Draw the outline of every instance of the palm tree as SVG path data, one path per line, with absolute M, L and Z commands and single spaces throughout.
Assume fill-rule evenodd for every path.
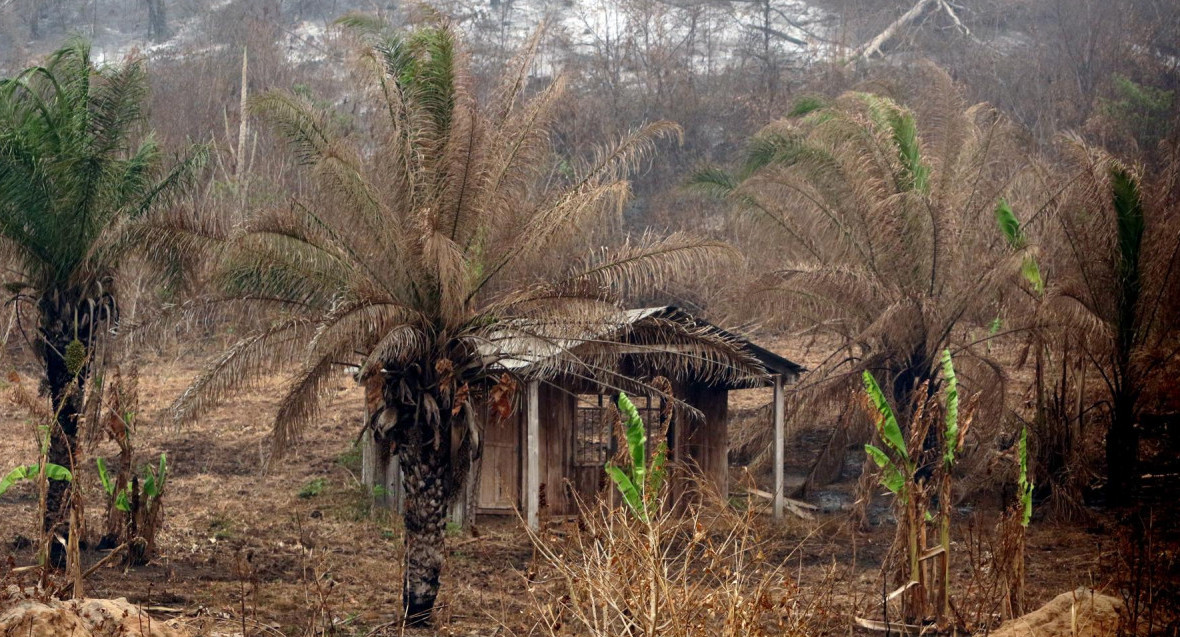
M 407 623 L 428 623 L 439 588 L 447 505 L 460 490 L 478 434 L 472 403 L 504 374 L 503 360 L 535 347 L 556 355 L 535 374 L 569 373 L 612 381 L 616 352 L 593 338 L 622 323 L 620 302 L 625 294 L 656 289 L 673 274 L 686 274 L 732 254 L 725 246 L 684 235 L 640 237 L 614 250 L 599 249 L 582 260 L 570 256 L 608 213 L 617 215 L 628 194 L 627 172 L 651 152 L 656 139 L 679 134 L 677 126 L 664 122 L 648 125 L 580 163 L 553 155 L 547 131 L 565 83 L 558 78 L 525 100 L 537 37 L 518 56 L 492 99 L 480 102 L 471 93 L 464 54 L 447 24 L 431 24 L 402 35 L 361 16 L 342 20 L 362 41 L 358 65 L 368 81 L 363 93 L 370 106 L 363 130 L 343 131 L 339 119 L 290 94 L 274 92 L 257 97 L 251 106 L 288 141 L 316 186 L 313 196 L 261 214 L 237 235 L 227 237 L 217 255 L 217 282 L 225 300 L 256 308 L 280 308 L 285 318 L 239 342 L 214 363 L 173 405 L 177 419 L 190 419 L 277 364 L 297 362 L 301 365 L 281 402 L 274 424 L 274 449 L 282 451 L 321 410 L 323 394 L 346 368 L 368 387 L 380 388 L 382 409 L 368 424 L 378 438 L 395 446 L 404 475 L 405 539 L 403 606 Z M 670 336 L 696 344 L 677 359 L 688 365 L 707 365 L 720 374 L 758 373 L 757 366 L 721 337 L 669 326 Z M 576 344 L 590 349 L 582 359 L 565 354 Z
M 1111 503 L 1127 503 L 1137 482 L 1141 399 L 1154 373 L 1166 369 L 1179 352 L 1176 311 L 1180 305 L 1180 195 L 1180 162 L 1175 158 L 1154 178 L 1145 179 L 1139 170 L 1075 139 L 1071 143 L 1076 170 L 1060 199 L 1057 214 L 1061 233 L 1054 256 L 1062 281 L 1049 302 L 1052 314 L 1080 340 L 1085 354 L 1100 373 L 1109 395 L 1110 426 L 1106 437 L 1107 497 Z
M 964 326 L 987 324 L 997 313 L 997 290 L 1019 272 L 1025 250 L 1007 251 L 992 214 L 1016 170 L 1010 162 L 1013 135 L 996 111 L 983 104 L 967 108 L 947 75 L 935 72 L 936 105 L 922 130 L 913 111 L 883 96 L 851 91 L 831 100 L 810 97 L 798 101 L 786 118 L 767 125 L 750 140 L 745 160 L 735 172 L 707 166 L 690 178 L 691 187 L 733 202 L 747 225 L 751 253 L 767 255 L 760 267 L 764 271 L 751 298 L 771 306 L 773 313 L 804 329 L 818 329 L 835 335 L 845 345 L 812 373 L 816 388 L 840 391 L 814 394 L 842 401 L 863 370 L 872 370 L 905 420 L 915 400 L 914 391 L 925 384 L 930 396 L 938 389 L 938 353 L 950 347 L 966 381 L 995 391 L 1002 377 L 996 365 L 968 339 Z M 992 404 L 1003 405 L 1002 392 Z
M 141 108 L 148 90 L 143 64 L 136 60 L 117 67 L 94 67 L 87 42 L 73 39 L 50 57 L 47 65 L 27 69 L 15 77 L 0 81 L 0 247 L 11 278 L 5 283 L 19 312 L 22 306 L 36 311 L 38 326 L 34 347 L 45 370 L 45 379 L 56 421 L 51 429 L 48 462 L 71 467 L 87 381 L 101 363 L 102 344 L 118 321 L 118 288 L 120 270 L 133 252 L 166 259 L 177 256 L 173 245 L 159 232 L 163 199 L 180 191 L 203 159 L 196 150 L 168 170 L 163 169 L 164 154 L 149 134 L 136 145 L 144 120 Z M 51 481 L 44 523 L 47 532 L 58 522 L 66 487 L 65 482 Z

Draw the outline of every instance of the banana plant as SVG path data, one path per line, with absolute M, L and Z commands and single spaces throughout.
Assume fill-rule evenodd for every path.
M 24 480 L 37 480 L 41 471 L 41 465 L 36 464 L 20 465 L 13 469 L 0 480 L 0 495 L 2 495 L 15 484 Z M 47 462 L 44 466 L 47 479 L 62 481 L 70 481 L 74 478 L 67 468 L 57 464 Z
M 631 511 L 645 524 L 650 520 L 650 513 L 658 504 L 658 496 L 664 484 L 666 476 L 667 447 L 663 442 L 658 445 L 649 458 L 647 452 L 647 440 L 646 429 L 637 409 L 624 392 L 620 394 L 617 404 L 625 425 L 624 435 L 628 451 L 629 466 L 619 467 L 608 461 L 605 469 Z
M 1016 504 L 1005 516 L 1005 521 L 1016 520 L 1018 525 L 1004 524 L 1000 527 L 1005 534 L 1003 543 L 1011 552 L 1007 565 L 1005 600 L 1005 613 L 1010 617 L 1018 616 L 1024 612 L 1025 554 L 1026 531 L 1031 519 L 1033 507 L 1032 496 L 1034 485 L 1029 473 L 1028 428 L 1024 427 L 1021 432 L 1016 451 L 1018 467 Z
M 162 501 L 168 476 L 167 454 L 161 453 L 156 468 L 145 464 L 142 470 L 142 479 L 138 476 L 133 476 L 121 485 L 119 477 L 112 479 L 105 460 L 100 457 L 95 460 L 98 473 L 103 489 L 111 499 L 112 508 L 122 515 L 116 527 L 117 533 L 114 539 L 128 545 L 127 562 L 137 565 L 146 563 L 154 549 L 155 535 L 159 525 L 162 508 Z
M 167 462 L 165 453 L 160 453 L 157 469 L 153 472 L 150 466 L 145 466 L 145 476 L 143 484 L 144 493 L 147 497 L 155 499 L 162 496 L 167 479 Z
M 942 552 L 940 604 L 938 610 L 940 622 L 950 615 L 949 583 L 950 571 L 950 526 L 953 470 L 956 460 L 956 454 L 961 451 L 972 417 L 972 404 L 969 403 L 965 414 L 960 417 L 960 401 L 957 378 L 949 350 L 944 350 L 941 360 L 942 372 L 944 384 L 944 403 L 945 425 L 942 438 L 944 447 L 939 489 L 939 535 Z
M 127 487 L 121 488 L 116 494 L 116 486 L 110 476 L 105 459 L 98 456 L 95 460 L 97 471 L 102 486 L 107 495 L 114 498 L 114 505 L 116 509 L 125 513 L 130 511 L 130 507 L 127 495 Z
M 895 496 L 898 513 L 899 535 L 904 533 L 908 568 L 908 582 L 903 602 L 907 616 L 917 617 L 925 605 L 925 587 L 920 562 L 921 549 L 919 545 L 920 527 L 924 522 L 917 499 L 920 495 L 914 476 L 917 468 L 917 462 L 912 458 L 894 411 L 873 375 L 867 369 L 862 375 L 866 394 L 873 407 L 876 431 L 885 449 L 869 444 L 865 445 L 866 453 L 882 471 L 880 482 Z
M 919 527 L 935 518 L 917 502 L 921 495 L 915 476 L 917 469 L 916 454 L 911 454 L 893 410 L 876 380 L 867 370 L 863 378 L 866 393 L 875 413 L 875 426 L 884 449 L 871 444 L 865 444 L 866 453 L 883 472 L 880 481 L 897 499 L 900 510 L 904 512 L 900 518 L 906 528 L 910 581 L 924 584 L 920 567 L 920 557 L 925 549 L 919 546 Z M 951 486 L 952 472 L 971 420 L 969 407 L 965 416 L 961 418 L 957 378 L 949 350 L 944 350 L 941 359 L 944 398 L 943 405 L 944 422 L 941 434 L 942 443 L 940 471 L 938 475 L 939 503 L 939 538 L 942 551 L 941 572 L 941 587 L 936 611 L 940 624 L 949 614 L 949 577 Z M 919 415 L 910 427 L 919 427 L 923 416 Z
M 95 460 L 98 475 L 103 488 L 107 495 L 114 498 L 114 505 L 117 510 L 126 513 L 131 513 L 131 484 L 119 485 L 115 484 L 110 475 L 104 458 L 98 456 Z M 142 495 L 151 500 L 158 498 L 162 495 L 167 478 L 167 462 L 165 453 L 161 453 L 159 460 L 158 467 L 153 469 L 150 465 L 144 465 L 144 476 L 142 484 Z

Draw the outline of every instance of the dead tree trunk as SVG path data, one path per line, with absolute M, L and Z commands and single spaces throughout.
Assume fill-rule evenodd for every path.
M 881 47 L 897 36 L 900 30 L 914 22 L 929 10 L 941 8 L 950 18 L 958 29 L 965 33 L 970 33 L 958 17 L 952 7 L 943 0 L 919 0 L 916 4 L 898 18 L 877 35 L 856 49 L 849 57 L 847 61 L 863 60 L 867 61 L 875 55 L 881 54 Z
M 168 33 L 164 0 L 145 0 L 148 9 L 149 31 L 148 35 L 151 40 L 155 42 L 161 42 L 165 40 L 169 37 Z

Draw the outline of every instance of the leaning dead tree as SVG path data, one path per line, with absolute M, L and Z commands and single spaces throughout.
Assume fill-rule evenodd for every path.
M 918 20 L 929 12 L 941 10 L 947 14 L 957 28 L 963 33 L 969 35 L 970 31 L 961 21 L 951 4 L 945 0 L 919 0 L 916 4 L 898 18 L 877 35 L 860 46 L 847 58 L 846 63 L 856 60 L 869 60 L 875 55 L 881 54 L 881 47 L 897 36 L 900 31 Z

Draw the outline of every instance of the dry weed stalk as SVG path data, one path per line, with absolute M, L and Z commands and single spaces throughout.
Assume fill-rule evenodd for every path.
M 1025 551 L 1026 535 L 1020 511 L 1015 507 L 1011 507 L 1002 514 L 996 526 L 993 562 L 993 576 L 996 580 L 1001 601 L 1002 618 L 1015 618 L 1024 614 Z
M 672 506 L 654 506 L 646 523 L 623 506 L 611 506 L 604 498 L 591 503 L 579 502 L 580 517 L 576 530 L 564 535 L 529 530 L 539 559 L 530 588 L 532 607 L 542 635 L 718 636 L 805 635 L 818 607 L 800 599 L 798 584 L 790 578 L 784 564 L 767 564 L 766 544 L 760 537 L 754 507 L 742 513 L 733 512 L 704 486 L 694 486 L 701 503 L 682 515 Z
M 139 410 L 138 403 L 138 374 L 134 367 L 130 368 L 125 381 L 122 369 L 116 365 L 112 371 L 105 402 L 105 413 L 97 419 L 104 427 L 91 427 L 89 432 L 93 441 L 104 429 L 108 438 L 119 446 L 118 470 L 113 483 L 122 486 L 130 483 L 133 471 L 133 448 L 132 439 L 135 429 L 135 416 Z M 127 523 L 127 515 L 116 507 L 116 495 L 113 491 L 107 495 L 106 527 L 102 545 L 117 546 L 123 540 Z

